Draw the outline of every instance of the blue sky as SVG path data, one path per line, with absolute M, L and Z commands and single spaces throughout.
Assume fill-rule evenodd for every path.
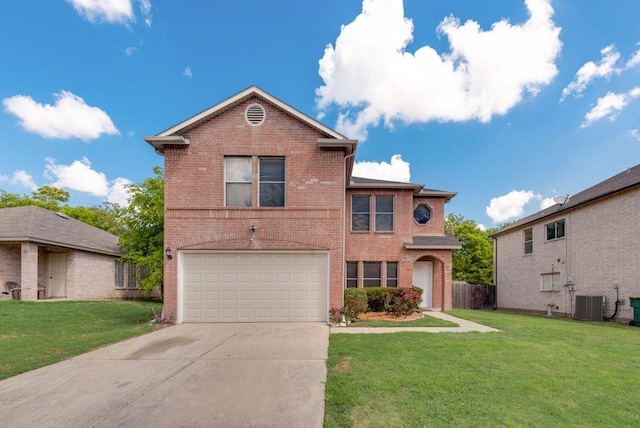
M 426 187 L 459 192 L 446 209 L 490 227 L 537 211 L 554 196 L 576 193 L 638 163 L 640 150 L 640 2 L 634 0 L 446 0 L 327 0 L 320 2 L 281 0 L 194 1 L 126 0 L 45 0 L 2 4 L 0 16 L 0 130 L 0 189 L 25 194 L 40 186 L 53 185 L 70 191 L 72 205 L 96 205 L 105 201 L 126 202 L 126 184 L 142 182 L 162 160 L 141 137 L 156 134 L 254 84 L 349 137 L 359 139 L 356 174 L 376 178 L 424 183 Z

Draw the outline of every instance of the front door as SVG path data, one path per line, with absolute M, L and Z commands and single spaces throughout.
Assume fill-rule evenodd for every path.
M 423 289 L 421 308 L 424 309 L 430 309 L 432 306 L 432 289 L 433 267 L 433 262 L 429 261 L 416 261 L 413 266 L 413 285 Z
M 53 298 L 57 297 L 59 298 L 66 297 L 66 269 L 67 257 L 66 253 L 49 253 L 49 266 L 47 290 L 46 295 Z

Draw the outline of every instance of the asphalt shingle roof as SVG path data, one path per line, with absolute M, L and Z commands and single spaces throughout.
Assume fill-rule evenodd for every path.
M 412 237 L 412 242 L 405 242 L 405 248 L 410 249 L 454 249 L 462 247 L 460 242 L 455 237 L 450 235 L 432 236 L 427 236 L 417 235 Z
M 25 206 L 0 209 L 0 242 L 19 242 L 30 241 L 39 243 L 117 256 L 123 255 L 123 251 L 118 245 L 118 237 L 105 231 L 59 213 L 35 206 Z
M 640 185 L 640 164 L 639 164 L 593 186 L 574 195 L 570 196 L 566 203 L 554 205 L 517 221 L 513 223 L 493 235 L 497 236 L 511 230 L 536 221 L 580 206 L 621 191 Z

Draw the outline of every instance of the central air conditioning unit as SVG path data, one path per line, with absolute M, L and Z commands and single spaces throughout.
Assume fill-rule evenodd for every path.
M 603 321 L 604 313 L 605 296 L 595 296 L 577 295 L 575 298 L 575 308 L 574 319 L 585 321 Z

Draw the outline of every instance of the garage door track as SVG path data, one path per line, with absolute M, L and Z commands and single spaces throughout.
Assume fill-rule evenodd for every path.
M 181 324 L 94 351 L 69 360 L 0 381 L 0 419 L 6 427 L 97 427 L 128 426 L 217 427 L 322 426 L 324 411 L 324 388 L 329 328 L 323 323 L 283 323 L 279 324 Z

